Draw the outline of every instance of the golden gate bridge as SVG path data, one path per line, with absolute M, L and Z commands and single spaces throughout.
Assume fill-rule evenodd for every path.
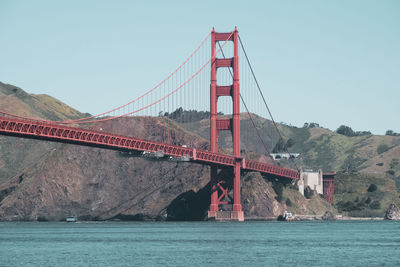
M 24 114 L 15 114 L 5 111 L 0 111 L 0 134 L 10 136 L 65 143 L 135 153 L 141 156 L 162 159 L 176 159 L 210 166 L 211 192 L 211 202 L 208 213 L 209 219 L 220 219 L 225 216 L 220 209 L 221 205 L 232 205 L 227 219 L 243 221 L 244 217 L 240 201 L 241 172 L 255 171 L 281 179 L 288 179 L 295 181 L 300 179 L 300 168 L 294 163 L 295 169 L 285 168 L 269 162 L 250 160 L 241 155 L 240 129 L 241 109 L 245 110 L 260 144 L 269 157 L 270 151 L 255 122 L 256 113 L 269 115 L 280 139 L 283 139 L 267 104 L 236 28 L 233 32 L 219 33 L 212 30 L 182 64 L 158 84 L 138 97 L 127 103 L 103 113 L 73 120 L 63 121 L 53 121 L 30 117 Z M 137 138 L 133 132 L 129 136 L 104 131 L 98 127 L 99 123 L 134 116 L 152 117 L 157 119 L 149 120 L 163 130 L 158 135 L 146 138 Z M 194 119 L 190 111 L 185 116 L 185 110 L 204 110 L 209 108 L 210 128 L 210 143 L 208 147 L 201 146 L 194 142 L 187 144 L 173 136 L 177 126 L 171 123 L 170 116 L 175 114 L 180 130 L 185 134 L 190 134 Z M 326 174 L 323 181 L 324 197 L 332 204 L 334 195 L 333 174 Z M 222 131 L 231 131 L 232 154 L 219 148 L 219 136 Z M 228 195 L 228 186 L 225 180 L 219 175 L 219 171 L 227 168 L 233 169 L 233 198 Z M 239 84 L 239 68 L 241 71 L 241 79 Z M 246 59 L 239 62 L 239 57 Z M 259 97 L 253 97 L 259 92 Z M 289 153 L 288 149 L 285 145 L 285 150 Z

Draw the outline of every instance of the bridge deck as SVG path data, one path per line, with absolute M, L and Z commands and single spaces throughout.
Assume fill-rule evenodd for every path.
M 143 151 L 155 152 L 162 151 L 166 156 L 181 157 L 189 156 L 191 161 L 203 164 L 215 164 L 221 166 L 234 166 L 235 160 L 242 160 L 241 169 L 251 171 L 257 171 L 282 177 L 293 179 L 299 179 L 299 172 L 294 170 L 256 161 L 236 159 L 233 156 L 185 147 L 172 145 L 124 136 L 84 129 L 34 121 L 17 119 L 0 116 L 0 134 L 3 135 L 43 140 L 66 143 L 117 150 L 128 151 Z

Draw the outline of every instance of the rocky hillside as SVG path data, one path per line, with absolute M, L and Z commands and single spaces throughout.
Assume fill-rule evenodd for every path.
M 0 109 L 4 111 L 23 116 L 27 116 L 37 118 L 56 120 L 64 120 L 81 118 L 83 114 L 48 95 L 38 95 L 28 94 L 20 88 L 0 82 Z M 56 148 L 56 144 L 48 142 L 37 142 L 32 140 L 9 138 L 0 136 L 0 183 L 5 182 L 11 177 L 16 175 L 32 165 L 46 158 L 51 151 Z
M 88 114 L 83 114 L 54 98 L 48 95 L 41 95 L 29 94 L 20 88 L 12 85 L 6 84 L 0 82 L 0 104 L 1 110 L 8 112 L 13 112 L 13 114 L 35 118 L 43 118 L 51 120 L 59 120 L 78 119 Z
M 125 153 L 85 147 L 0 136 L 0 220 L 61 220 L 73 213 L 81 219 L 93 220 L 116 219 L 141 220 L 143 219 L 180 220 L 204 219 L 209 203 L 209 167 L 184 162 L 150 161 Z M 349 175 L 360 172 L 379 174 L 378 192 L 383 192 L 386 200 L 387 195 L 398 197 L 398 192 L 393 184 L 399 173 L 398 165 L 390 166 L 392 159 L 398 158 L 399 139 L 392 137 L 373 136 L 352 138 L 344 137 L 322 128 L 298 128 L 285 125 L 279 125 L 286 139 L 292 139 L 291 151 L 303 153 L 296 163 L 311 168 L 322 167 L 325 171 L 345 169 L 348 163 L 356 163 L 355 170 L 345 171 Z M 246 218 L 257 218 L 276 217 L 287 210 L 300 214 L 323 214 L 326 210 L 334 211 L 332 207 L 317 195 L 305 200 L 290 184 L 283 184 L 272 177 L 264 177 L 257 173 L 249 173 L 243 176 L 242 202 Z M 31 95 L 14 86 L 0 83 L 0 109 L 16 114 L 32 116 L 45 119 L 62 120 L 79 118 L 85 115 L 49 96 Z M 160 141 L 162 141 L 163 122 L 165 117 L 152 118 L 136 117 L 110 121 L 89 126 L 121 134 Z M 208 118 L 201 118 L 194 123 L 182 123 L 177 119 L 169 123 L 173 126 L 169 135 L 173 143 L 208 147 Z M 261 158 L 266 161 L 270 160 L 252 132 L 248 118 L 242 116 L 242 150 L 249 158 Z M 255 121 L 269 148 L 274 147 L 278 140 L 278 135 L 273 130 L 271 122 L 256 116 Z M 222 133 L 219 144 L 229 151 L 229 133 Z M 381 153 L 371 153 L 382 141 L 390 147 Z M 375 157 L 380 160 L 377 168 L 369 164 Z M 382 195 L 375 193 L 371 203 Z M 231 178 L 229 172 L 224 174 L 228 182 Z M 386 173 L 386 169 L 393 169 L 393 175 Z M 282 161 L 278 164 L 289 165 L 294 164 Z M 367 184 L 357 185 L 357 189 L 371 184 Z M 351 157 L 362 158 L 350 162 Z M 345 189 L 344 197 L 351 196 Z M 345 187 L 351 183 L 344 179 Z

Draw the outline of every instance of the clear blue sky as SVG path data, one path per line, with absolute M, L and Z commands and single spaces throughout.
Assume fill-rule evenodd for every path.
M 217 31 L 230 31 L 237 25 L 265 95 L 276 120 L 299 126 L 311 121 L 333 130 L 342 124 L 349 125 L 355 130 L 369 130 L 376 134 L 383 134 L 388 128 L 400 133 L 400 1 L 350 1 L 162 1 L 30 1 L 0 0 L 0 81 L 18 86 L 31 93 L 45 93 L 55 97 L 83 112 L 98 113 L 121 104 L 137 96 L 144 90 L 151 87 L 181 63 L 214 25 Z

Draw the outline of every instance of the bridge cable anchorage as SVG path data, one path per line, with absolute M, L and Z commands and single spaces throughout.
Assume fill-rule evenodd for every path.
M 163 80 L 151 89 L 145 93 L 133 100 L 128 103 L 103 113 L 79 119 L 66 121 L 54 121 L 34 118 L 12 114 L 2 110 L 0 110 L 0 113 L 17 118 L 31 120 L 39 121 L 48 123 L 63 124 L 74 124 L 79 123 L 82 121 L 94 118 L 115 112 L 117 110 L 119 110 L 131 104 L 144 97 L 162 85 L 177 73 L 191 59 L 207 41 L 211 35 L 211 33 L 209 33 L 200 44 L 190 55 L 182 64 Z M 123 116 L 112 116 L 117 118 Z M 94 121 L 89 121 L 86 123 L 91 123 Z M 129 113 L 125 115 L 131 115 Z
M 247 62 L 249 66 L 253 77 L 259 92 L 263 100 L 265 106 L 270 116 L 274 126 L 275 126 L 275 128 L 280 137 L 280 139 L 284 145 L 284 148 L 289 155 L 290 155 L 290 152 L 285 141 L 282 136 L 273 117 L 269 107 L 266 102 L 265 98 L 261 90 L 260 86 L 253 70 L 252 66 L 250 62 L 243 44 L 241 40 L 240 35 L 239 38 L 238 38 L 242 48 Z M 294 159 L 292 157 L 292 160 L 297 170 L 300 170 Z M 291 157 L 288 158 L 291 159 Z
M 242 102 L 243 103 L 247 113 L 255 130 L 258 137 L 262 143 L 264 148 L 267 152 L 268 158 L 269 156 L 272 160 L 273 159 L 271 155 L 269 154 L 271 153 L 267 146 L 266 145 L 259 132 L 252 117 L 246 104 L 242 96 L 242 94 L 240 94 L 240 98 Z M 228 68 L 230 74 L 233 80 L 233 75 L 231 70 L 232 69 Z M 222 52 L 222 48 L 221 51 L 224 58 L 226 58 L 223 51 Z M 218 43 L 219 47 L 221 48 L 219 41 Z M 275 161 L 273 161 L 274 163 L 275 165 Z

